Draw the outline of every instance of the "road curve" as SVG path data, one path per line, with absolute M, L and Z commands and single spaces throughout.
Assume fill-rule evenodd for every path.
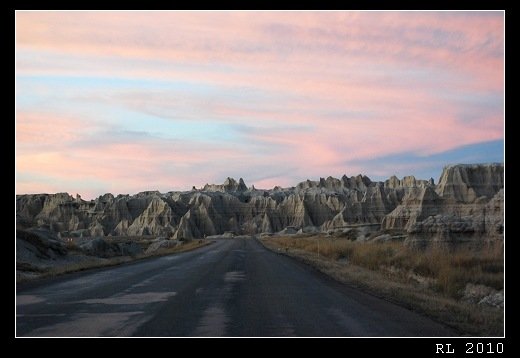
M 359 337 L 390 336 L 454 336 L 455 332 L 423 316 L 386 301 L 341 284 L 290 258 L 268 251 L 254 239 L 221 240 L 197 250 L 89 272 L 67 275 L 43 282 L 21 285 L 17 290 L 16 322 L 17 336 L 269 336 L 355 336 Z

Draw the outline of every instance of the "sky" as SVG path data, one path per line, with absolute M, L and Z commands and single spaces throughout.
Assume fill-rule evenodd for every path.
M 16 133 L 16 194 L 69 192 L 90 200 L 107 192 L 131 194 L 147 190 L 188 190 L 209 183 L 223 183 L 226 177 L 243 178 L 248 186 L 265 188 L 293 186 L 304 180 L 365 174 L 373 180 L 409 175 L 437 181 L 445 164 L 455 163 L 503 162 L 504 120 L 504 12 L 375 12 L 371 11 L 283 12 L 183 12 L 42 12 L 16 11 Z

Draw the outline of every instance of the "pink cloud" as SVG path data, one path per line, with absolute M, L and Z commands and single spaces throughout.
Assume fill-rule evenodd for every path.
M 258 186 L 290 185 L 287 173 L 275 172 L 264 175 L 255 169 L 276 165 L 282 168 L 298 168 L 293 176 L 341 174 L 347 159 L 365 160 L 404 151 L 426 155 L 442 152 L 464 145 L 503 138 L 503 109 L 480 110 L 479 98 L 503 93 L 503 18 L 502 14 L 416 12 L 16 12 L 17 74 L 29 78 L 70 76 L 107 79 L 113 78 L 187 84 L 197 88 L 191 93 L 183 89 L 135 88 L 130 84 L 123 88 L 101 87 L 78 95 L 41 90 L 36 95 L 46 99 L 51 93 L 58 107 L 53 110 L 17 105 L 17 172 L 38 173 L 50 178 L 66 178 L 72 187 L 82 181 L 98 181 L 116 192 L 134 192 L 156 186 L 162 188 L 185 188 L 221 178 L 225 169 L 250 171 Z M 111 142 L 108 134 L 125 129 L 101 122 L 106 106 L 172 120 L 209 122 L 232 128 L 238 140 L 212 144 L 202 139 L 185 138 L 176 144 L 163 138 L 125 138 Z M 17 89 L 17 97 L 23 98 L 32 86 Z M 81 103 L 88 111 L 79 115 L 73 104 Z M 31 183 L 21 182 L 16 191 L 29 190 Z M 49 183 L 48 188 L 64 187 L 64 182 Z M 468 107 L 478 115 L 467 121 Z M 278 150 L 275 155 L 262 152 L 274 148 Z M 63 111 L 66 101 L 71 101 L 69 111 Z M 39 182 L 34 188 L 45 188 Z
M 204 179 L 214 175 L 209 168 L 216 158 L 224 158 L 224 162 L 246 162 L 247 156 L 229 145 L 221 143 L 216 146 L 195 140 L 180 140 L 174 141 L 151 137 L 129 138 L 125 140 L 116 139 L 111 132 L 105 132 L 102 126 L 90 125 L 80 118 L 65 118 L 55 114 L 23 113 L 17 115 L 16 152 L 16 171 L 21 178 L 17 182 L 16 193 L 58 192 L 67 191 L 72 193 L 79 192 L 87 199 L 99 195 L 100 191 L 118 193 L 135 193 L 139 191 L 158 189 L 165 191 L 176 189 L 186 189 L 186 183 L 203 186 Z M 40 177 L 36 182 L 24 180 L 28 173 L 35 174 Z M 88 183 L 98 183 L 95 191 L 88 190 Z
M 34 112 L 18 111 L 16 125 L 16 139 L 18 147 L 26 145 L 48 146 L 52 146 L 58 143 L 71 143 L 82 138 L 86 132 L 95 128 L 99 128 L 99 124 L 97 125 L 92 121 L 85 118 L 76 118 L 50 113 Z
M 62 52 L 149 59 L 156 58 L 185 62 L 206 62 L 269 64 L 283 65 L 293 58 L 305 54 L 304 60 L 319 61 L 325 51 L 328 57 L 351 58 L 389 63 L 393 62 L 452 67 L 475 74 L 489 80 L 488 75 L 494 72 L 502 62 L 501 56 L 485 49 L 487 42 L 491 41 L 495 44 L 493 50 L 502 51 L 503 16 L 481 16 L 469 13 L 450 14 L 397 12 L 387 13 L 355 12 L 336 12 L 322 13 L 308 12 L 270 12 L 256 13 L 222 12 L 21 12 L 17 15 L 17 44 L 21 47 L 44 49 Z M 440 46 L 434 34 L 445 37 L 451 47 Z M 286 50 L 281 58 L 280 50 Z

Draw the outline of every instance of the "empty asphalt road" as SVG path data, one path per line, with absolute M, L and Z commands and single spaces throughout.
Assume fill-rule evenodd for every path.
M 450 336 L 456 334 L 444 326 L 409 310 L 338 283 L 292 259 L 267 250 L 254 239 L 220 240 L 198 250 L 83 273 L 67 275 L 43 282 L 26 284 L 18 287 L 16 313 L 17 336 Z

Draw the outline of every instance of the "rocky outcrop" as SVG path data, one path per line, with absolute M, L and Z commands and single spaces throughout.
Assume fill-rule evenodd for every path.
M 390 229 L 401 229 L 408 230 L 417 223 L 433 215 L 437 215 L 442 205 L 442 201 L 432 187 L 427 186 L 423 187 L 412 187 L 404 196 L 401 204 L 396 207 L 392 212 L 383 219 L 382 224 L 383 228 Z
M 441 244 L 480 243 L 499 240 L 503 238 L 504 200 L 503 164 L 486 164 L 484 165 L 453 165 L 445 167 L 440 178 L 439 183 L 435 188 L 427 186 L 409 191 L 398 206 L 384 218 L 381 226 L 385 229 L 402 229 L 408 233 L 407 243 L 417 246 L 422 246 L 432 243 Z
M 159 250 L 172 248 L 173 247 L 179 246 L 182 242 L 178 240 L 170 240 L 163 238 L 162 238 L 150 244 L 146 251 L 147 254 L 155 252 Z
M 469 282 L 461 293 L 462 295 L 461 300 L 465 302 L 482 305 L 486 305 L 499 308 L 503 308 L 504 304 L 504 290 L 497 291 L 496 289 L 481 284 L 477 285 L 470 283 Z
M 16 241 L 17 263 L 31 263 L 42 259 L 45 260 L 54 259 L 67 254 L 67 250 L 64 245 L 59 239 L 54 232 L 42 227 L 43 228 L 35 228 L 24 230 L 18 229 L 16 232 Z
M 460 165 L 454 165 L 446 166 L 443 171 L 436 189 L 439 196 L 445 199 L 450 199 L 457 202 L 468 203 L 473 203 L 479 198 L 484 198 L 491 199 L 504 185 L 504 174 L 503 165 L 499 164 L 475 165 Z
M 394 176 L 383 182 L 374 182 L 362 175 L 339 178 L 321 178 L 317 181 L 306 180 L 290 188 L 276 187 L 270 190 L 248 189 L 243 180 L 228 179 L 221 185 L 206 184 L 203 188 L 184 192 L 143 192 L 132 196 L 105 194 L 92 201 L 82 200 L 80 196 L 73 197 L 66 193 L 29 195 L 18 195 L 16 199 L 17 228 L 26 228 L 47 225 L 51 231 L 64 237 L 93 236 L 132 236 L 151 235 L 182 239 L 201 238 L 230 232 L 237 235 L 280 232 L 288 228 L 296 231 L 329 232 L 350 230 L 353 225 L 367 225 L 372 233 L 374 225 L 406 233 L 411 242 L 435 239 L 439 241 L 459 240 L 495 240 L 503 237 L 503 166 L 499 164 L 484 165 L 458 165 L 445 167 L 437 186 L 433 180 L 418 180 L 410 175 L 401 179 Z
M 102 238 L 96 238 L 87 241 L 80 245 L 80 249 L 89 255 L 93 256 L 102 257 L 111 257 L 117 255 L 118 251 L 118 247 L 114 244 L 108 242 Z
M 142 248 L 138 243 L 130 241 L 126 242 L 112 243 L 100 237 L 86 241 L 79 246 L 80 249 L 88 255 L 93 256 L 101 257 L 105 258 L 117 256 L 134 256 L 139 254 L 143 252 Z
M 484 225 L 487 236 L 491 238 L 502 238 L 504 231 L 504 190 L 502 187 L 485 206 L 484 211 Z
M 248 190 L 243 179 L 241 177 L 237 183 L 236 180 L 232 178 L 228 177 L 224 183 L 225 184 L 219 185 L 211 184 L 206 184 L 202 190 L 202 191 L 213 192 L 242 192 Z

